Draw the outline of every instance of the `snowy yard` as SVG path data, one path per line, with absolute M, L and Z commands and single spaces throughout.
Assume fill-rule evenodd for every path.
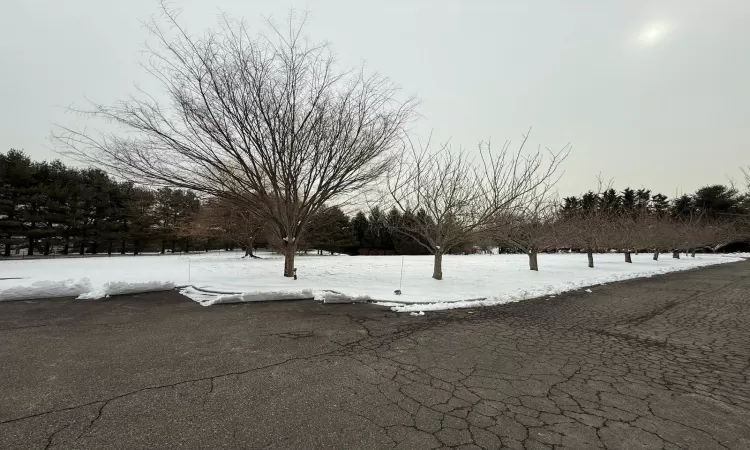
M 578 289 L 598 284 L 741 260 L 739 255 L 698 255 L 694 258 L 673 259 L 670 254 L 663 254 L 657 262 L 649 254 L 633 255 L 633 264 L 624 263 L 622 254 L 595 254 L 596 269 L 586 268 L 586 254 L 540 254 L 540 272 L 528 271 L 526 255 L 490 255 L 446 256 L 443 263 L 445 279 L 441 281 L 431 280 L 432 258 L 427 256 L 404 256 L 402 295 L 393 294 L 399 287 L 402 260 L 401 256 L 298 256 L 296 262 L 299 280 L 281 277 L 283 261 L 279 256 L 265 254 L 263 259 L 242 259 L 238 253 L 179 255 L 72 259 L 0 261 L 0 278 L 11 278 L 0 281 L 0 301 L 45 297 L 78 296 L 82 299 L 93 299 L 111 295 L 182 287 L 182 293 L 205 306 L 232 302 L 313 298 L 327 302 L 374 301 L 398 311 L 424 311 L 499 304 Z

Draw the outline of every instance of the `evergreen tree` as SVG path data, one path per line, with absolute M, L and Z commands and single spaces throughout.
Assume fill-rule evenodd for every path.
M 671 216 L 674 218 L 681 218 L 688 217 L 692 215 L 694 211 L 694 206 L 692 196 L 684 194 L 679 197 L 673 200 L 671 210 Z
M 147 189 L 131 185 L 129 188 L 129 196 L 125 205 L 125 213 L 128 223 L 128 235 L 132 241 L 133 247 L 133 254 L 136 255 L 142 250 L 147 242 L 157 235 L 158 231 L 157 220 L 155 212 L 155 196 L 153 192 Z
M 651 199 L 651 191 L 646 189 L 638 189 L 636 192 L 636 206 L 639 211 L 645 211 L 648 209 L 649 203 Z
M 0 154 L 0 238 L 4 246 L 4 256 L 10 256 L 12 246 L 20 244 L 26 238 L 24 220 L 25 213 L 24 209 L 29 197 L 29 191 L 33 184 L 33 170 L 31 161 L 22 151 L 10 150 L 6 155 Z
M 179 191 L 164 187 L 155 192 L 155 216 L 158 229 L 158 234 L 161 241 L 160 253 L 164 254 L 167 246 L 167 241 L 172 242 L 174 252 L 174 242 L 176 239 L 176 228 L 180 211 L 180 200 L 177 195 Z
M 721 185 L 712 185 L 703 187 L 697 190 L 693 197 L 693 205 L 696 210 L 708 218 L 714 219 L 723 216 L 735 215 L 741 213 L 741 197 L 736 189 Z
M 635 191 L 628 187 L 626 187 L 621 193 L 621 206 L 623 211 L 628 213 L 635 211 L 636 207 L 636 195 Z
M 668 212 L 669 208 L 669 204 L 667 196 L 660 193 L 652 196 L 651 201 L 651 212 L 661 217 Z
M 42 162 L 38 172 L 43 172 L 45 181 L 42 187 L 44 192 L 43 219 L 44 224 L 43 255 L 49 255 L 53 248 L 57 247 L 62 241 L 67 225 L 66 219 L 72 190 L 76 187 L 71 183 L 72 171 L 66 168 L 64 164 L 57 160 L 50 163 Z
M 562 216 L 569 217 L 575 214 L 579 211 L 581 207 L 581 203 L 579 199 L 575 196 L 571 196 L 563 199 L 563 205 L 561 209 Z
M 368 218 L 369 226 L 366 235 L 366 241 L 369 245 L 369 248 L 378 249 L 384 249 L 382 236 L 385 231 L 384 222 L 385 218 L 381 210 L 377 206 L 372 209 Z
M 337 206 L 322 208 L 318 213 L 313 216 L 308 224 L 308 230 L 305 235 L 309 246 L 320 251 L 328 251 L 332 253 L 342 253 L 347 251 L 351 252 L 357 243 L 354 231 L 350 225 L 349 217 Z
M 364 213 L 360 211 L 355 216 L 351 221 L 351 226 L 353 230 L 356 241 L 359 248 L 363 248 L 368 247 L 365 240 L 367 233 L 369 225 L 368 219 Z
M 599 204 L 599 208 L 603 211 L 607 213 L 612 214 L 619 212 L 621 209 L 621 205 L 620 198 L 618 194 L 614 189 L 610 188 L 605 191 L 600 195 Z
M 582 195 L 580 203 L 580 209 L 589 212 L 598 209 L 599 201 L 599 196 L 592 191 L 590 191 Z

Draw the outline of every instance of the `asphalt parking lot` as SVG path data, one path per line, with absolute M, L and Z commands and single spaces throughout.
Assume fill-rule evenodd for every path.
M 544 298 L 489 308 L 436 313 L 415 317 L 370 305 L 323 305 L 313 301 L 201 306 L 173 292 L 117 297 L 99 301 L 47 300 L 0 303 L 0 449 L 107 449 L 166 448 L 431 449 L 445 447 L 471 449 L 597 449 L 749 449 L 750 441 L 750 260 L 668 275 L 601 286 L 548 299 Z

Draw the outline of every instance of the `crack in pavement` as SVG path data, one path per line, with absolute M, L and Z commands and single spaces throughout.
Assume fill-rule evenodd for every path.
M 227 372 L 208 376 L 177 381 L 177 382 L 153 386 L 148 386 L 130 391 L 105 399 L 96 400 L 78 405 L 54 409 L 21 417 L 14 418 L 0 421 L 0 424 L 12 423 L 51 414 L 69 411 L 101 403 L 103 403 L 97 415 L 90 425 L 90 426 L 100 418 L 103 408 L 110 402 L 146 391 L 157 390 L 167 388 L 172 388 L 181 385 L 195 383 L 202 381 L 211 380 L 213 385 L 213 380 L 217 378 L 242 375 L 257 371 L 263 370 L 276 367 L 295 361 L 302 361 L 316 358 L 332 354 L 339 350 L 332 350 L 322 353 L 308 356 L 288 358 L 282 361 L 241 371 Z

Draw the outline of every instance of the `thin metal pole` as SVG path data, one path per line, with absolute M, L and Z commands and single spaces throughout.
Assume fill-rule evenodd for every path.
M 402 256 L 401 274 L 400 277 L 399 290 L 401 290 L 403 277 L 404 260 L 404 256 Z

